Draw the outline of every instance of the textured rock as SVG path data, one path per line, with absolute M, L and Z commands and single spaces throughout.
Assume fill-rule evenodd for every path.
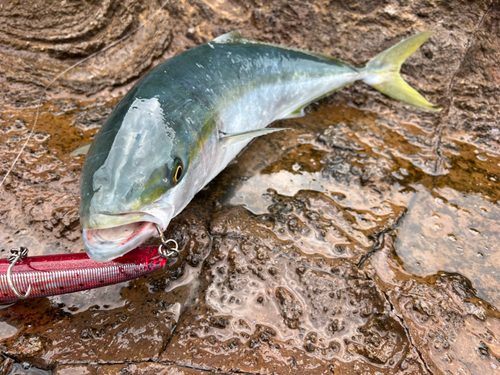
M 436 34 L 402 66 L 406 80 L 444 110 L 439 113 L 426 113 L 393 101 L 359 82 L 309 107 L 307 116 L 274 124 L 293 129 L 256 140 L 198 196 L 172 224 L 168 233 L 182 244 L 181 260 L 170 268 L 142 279 L 99 290 L 21 302 L 0 311 L 0 347 L 4 356 L 0 373 L 115 374 L 273 373 L 280 374 L 397 374 L 500 373 L 499 272 L 496 245 L 500 240 L 498 202 L 500 198 L 499 118 L 500 88 L 499 1 L 419 1 L 288 1 L 169 1 L 162 10 L 157 2 L 126 2 L 57 3 L 40 1 L 0 4 L 0 179 L 4 176 L 30 133 L 30 141 L 0 191 L 0 250 L 4 253 L 14 246 L 28 246 L 32 255 L 83 251 L 78 218 L 78 181 L 84 157 L 70 157 L 69 152 L 90 142 L 119 99 L 147 69 L 169 57 L 236 28 L 254 39 L 324 52 L 360 66 L 381 51 L 415 32 L 432 29 Z M 90 57 L 64 73 L 45 91 L 46 85 L 84 57 Z M 147 19 L 145 27 L 111 47 Z M 40 104 L 36 129 L 31 131 Z

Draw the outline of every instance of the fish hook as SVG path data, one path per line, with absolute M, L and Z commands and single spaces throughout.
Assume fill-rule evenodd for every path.
M 158 225 L 154 224 L 159 234 L 162 244 L 158 247 L 158 251 L 161 256 L 166 259 L 172 258 L 176 258 L 180 255 L 178 243 L 173 239 L 166 239 L 162 231 Z M 174 247 L 169 248 L 168 245 L 169 243 L 173 243 Z
M 8 284 L 10 288 L 18 298 L 23 299 L 28 298 L 31 292 L 32 286 L 30 283 L 27 291 L 24 295 L 18 291 L 14 285 L 11 275 L 11 271 L 12 269 L 18 261 L 22 261 L 22 259 L 27 257 L 29 252 L 28 248 L 24 247 L 16 248 L 10 250 L 12 255 L 8 257 L 8 261 L 10 265 L 7 271 L 7 278 Z

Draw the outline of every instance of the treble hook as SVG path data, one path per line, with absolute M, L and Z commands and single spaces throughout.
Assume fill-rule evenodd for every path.
M 159 226 L 156 223 L 154 224 L 159 234 L 162 244 L 158 247 L 158 251 L 161 256 L 166 259 L 171 258 L 177 257 L 180 255 L 178 243 L 173 239 L 169 239 L 167 240 L 164 235 Z M 173 243 L 175 247 L 171 248 L 168 248 L 168 243 Z
M 22 259 L 28 257 L 28 248 L 24 247 L 16 248 L 10 250 L 12 255 L 8 257 L 8 261 L 10 265 L 7 271 L 7 281 L 10 288 L 18 298 L 23 299 L 28 298 L 31 292 L 32 286 L 30 283 L 27 291 L 25 295 L 19 292 L 14 285 L 11 275 L 11 271 L 12 269 L 18 261 L 22 261 Z

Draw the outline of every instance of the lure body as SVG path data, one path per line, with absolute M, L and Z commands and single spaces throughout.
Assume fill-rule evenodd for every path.
M 15 287 L 20 293 L 25 294 L 31 284 L 31 291 L 27 298 L 35 298 L 75 292 L 114 284 L 134 279 L 151 273 L 167 265 L 167 260 L 159 254 L 157 246 L 137 249 L 116 260 L 108 262 L 94 262 L 84 253 L 29 257 L 18 262 L 12 267 L 11 278 Z M 15 302 L 20 299 L 8 285 L 7 273 L 10 263 L 5 259 L 0 259 L 0 304 L 6 304 Z
M 425 32 L 411 37 L 373 59 L 364 67 L 355 67 L 325 55 L 257 42 L 244 38 L 238 33 L 233 32 L 175 56 L 151 70 L 127 93 L 98 133 L 85 161 L 81 179 L 81 203 L 79 211 L 86 251 L 93 260 L 106 261 L 123 255 L 156 233 L 154 223 L 164 231 L 172 218 L 254 138 L 281 129 L 266 129 L 267 125 L 279 119 L 303 116 L 303 107 L 356 80 L 362 80 L 385 94 L 415 106 L 433 110 L 437 109 L 403 81 L 399 74 L 399 66 L 433 33 Z

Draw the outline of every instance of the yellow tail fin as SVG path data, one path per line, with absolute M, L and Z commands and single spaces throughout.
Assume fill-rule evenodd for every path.
M 392 98 L 413 106 L 424 109 L 434 111 L 440 111 L 442 108 L 435 106 L 429 102 L 420 94 L 403 80 L 400 74 L 400 70 L 402 63 L 426 41 L 433 33 L 433 31 L 427 31 L 415 35 L 406 39 L 378 55 L 370 61 L 361 71 L 367 74 L 363 81 L 384 94 Z

